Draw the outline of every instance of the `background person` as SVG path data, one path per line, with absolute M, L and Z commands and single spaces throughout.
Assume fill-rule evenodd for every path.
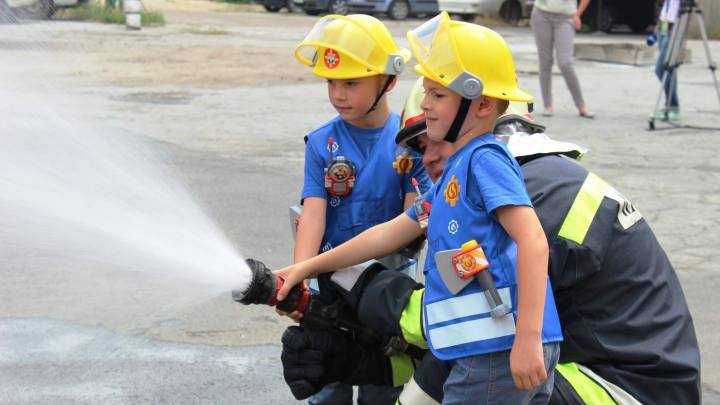
M 580 0 L 579 6 L 576 0 L 535 0 L 531 17 L 531 24 L 537 47 L 539 60 L 539 78 L 544 108 L 542 115 L 548 117 L 553 116 L 552 79 L 553 50 L 557 58 L 559 68 L 581 117 L 594 118 L 594 114 L 588 110 L 584 101 L 579 80 L 574 69 L 573 62 L 575 32 L 581 28 L 581 16 L 591 0 Z
M 655 72 L 658 79 L 662 82 L 665 71 L 664 66 L 664 62 L 674 25 L 677 19 L 681 0 L 664 0 L 658 22 L 654 28 L 654 32 L 658 36 L 658 58 L 656 62 Z M 676 120 L 681 118 L 680 111 L 679 102 L 677 94 L 677 69 L 673 69 L 672 75 L 668 75 L 664 84 L 665 104 L 667 107 L 669 102 L 669 107 L 661 109 L 654 118 Z M 669 93 L 672 86 L 672 94 Z

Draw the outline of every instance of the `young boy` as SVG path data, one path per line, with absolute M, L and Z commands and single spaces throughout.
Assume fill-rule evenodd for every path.
M 400 73 L 411 56 L 409 51 L 399 47 L 385 26 L 374 17 L 363 15 L 327 16 L 320 19 L 305 40 L 296 47 L 298 61 L 313 67 L 314 74 L 327 80 L 329 101 L 340 115 L 307 135 L 304 185 L 302 193 L 303 210 L 297 231 L 295 250 L 295 263 L 301 262 L 337 247 L 373 226 L 387 221 L 399 215 L 412 204 L 417 195 L 410 179 L 417 178 L 425 191 L 431 185 L 422 166 L 405 156 L 396 156 L 394 138 L 399 126 L 399 117 L 390 110 L 387 94 L 393 88 Z M 400 388 L 367 386 L 359 389 L 359 397 L 364 403 L 395 404 Z M 310 398 L 309 403 L 348 404 L 352 402 L 352 386 L 335 385 Z M 395 255 L 382 261 L 391 269 L 404 270 L 414 277 L 417 261 Z M 335 299 L 329 284 L 330 274 L 317 278 L 321 297 L 329 303 Z M 352 283 L 353 269 L 346 269 L 332 278 L 343 277 L 345 284 Z M 298 321 L 303 315 L 293 312 L 290 317 Z
M 544 404 L 549 400 L 562 337 L 558 318 L 547 276 L 548 246 L 542 229 L 526 192 L 519 167 L 504 145 L 494 139 L 492 132 L 495 121 L 507 108 L 508 100 L 529 102 L 533 98 L 518 87 L 511 53 L 507 44 L 497 33 L 483 27 L 451 20 L 445 12 L 407 35 L 419 63 L 414 69 L 424 77 L 425 94 L 421 107 L 425 113 L 429 138 L 434 141 L 447 140 L 453 144 L 453 155 L 448 159 L 442 176 L 423 198 L 432 205 L 427 230 L 429 249 L 426 265 L 426 289 L 423 305 L 426 337 L 433 354 L 450 365 L 450 376 L 445 383 L 443 404 L 484 403 L 513 404 Z M 281 300 L 289 288 L 308 277 L 364 261 L 396 249 L 422 233 L 413 209 L 389 222 L 375 227 L 337 249 L 313 259 L 275 272 L 287 282 L 278 295 Z M 478 263 L 486 258 L 492 282 L 502 302 L 510 307 L 511 313 L 492 313 L 498 302 L 491 302 L 476 275 L 464 281 L 464 287 L 458 290 L 457 284 L 466 271 L 477 271 L 480 267 L 468 264 L 468 260 Z M 476 249 L 469 241 L 478 241 L 482 250 Z

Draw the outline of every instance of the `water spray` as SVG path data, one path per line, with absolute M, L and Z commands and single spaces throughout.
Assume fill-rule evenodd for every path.
M 400 353 L 405 353 L 420 360 L 425 351 L 415 346 L 410 345 L 399 337 L 386 336 L 360 323 L 354 311 L 341 299 L 331 304 L 325 304 L 320 301 L 319 295 L 304 288 L 301 284 L 294 286 L 286 298 L 280 302 L 277 298 L 277 294 L 284 284 L 285 280 L 275 275 L 261 262 L 248 258 L 246 262 L 252 274 L 252 280 L 244 291 L 232 290 L 232 299 L 244 305 L 267 305 L 288 313 L 296 311 L 302 313 L 301 326 L 312 333 L 312 331 L 334 328 L 352 331 L 355 339 L 361 344 L 378 348 L 385 355 L 390 357 Z

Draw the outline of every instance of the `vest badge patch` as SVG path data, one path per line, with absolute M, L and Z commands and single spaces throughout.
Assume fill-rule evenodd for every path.
M 443 193 L 445 197 L 445 201 L 450 204 L 451 207 L 455 207 L 456 204 L 459 198 L 460 186 L 457 178 L 453 175 L 451 179 Z
M 413 161 L 413 157 L 405 150 L 401 155 L 396 156 L 396 161 L 392 165 L 395 170 L 396 168 L 398 175 L 408 174 L 414 165 Z

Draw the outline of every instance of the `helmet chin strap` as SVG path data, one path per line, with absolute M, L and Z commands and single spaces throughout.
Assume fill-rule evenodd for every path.
M 386 92 L 395 77 L 395 75 L 389 75 L 385 85 L 377 97 L 372 107 L 367 111 L 365 115 L 366 115 L 375 110 L 376 107 L 380 100 Z
M 444 139 L 446 141 L 452 143 L 456 141 L 467 116 L 472 100 L 467 98 L 463 97 L 459 106 L 458 111 L 450 128 Z

